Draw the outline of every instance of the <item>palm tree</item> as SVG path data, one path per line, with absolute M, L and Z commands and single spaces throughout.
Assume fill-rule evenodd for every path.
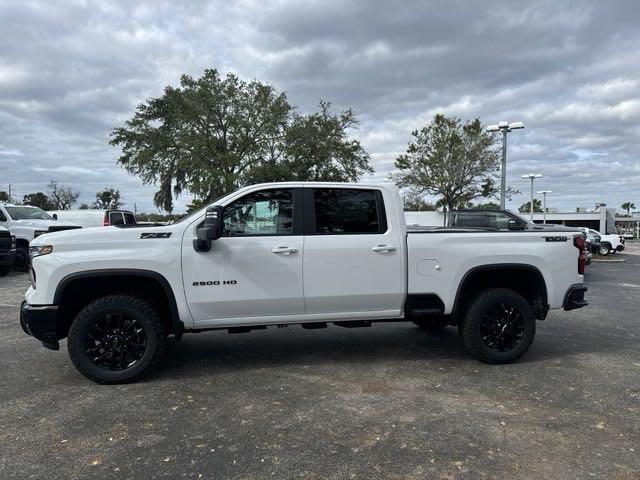
M 621 205 L 622 210 L 623 209 L 626 210 L 628 216 L 630 213 L 631 209 L 635 209 L 636 208 L 634 203 L 632 202 L 626 202 Z

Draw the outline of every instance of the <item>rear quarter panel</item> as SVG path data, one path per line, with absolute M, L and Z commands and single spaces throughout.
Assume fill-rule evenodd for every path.
M 445 315 L 452 312 L 457 291 L 465 275 L 474 268 L 487 265 L 518 264 L 535 267 L 539 270 L 545 281 L 549 306 L 553 309 L 561 308 L 564 296 L 569 286 L 583 281 L 583 276 L 577 273 L 579 251 L 573 244 L 574 232 L 554 233 L 526 232 L 475 232 L 409 233 L 407 238 L 408 250 L 408 294 L 434 293 L 438 295 L 445 305 Z M 545 237 L 566 237 L 566 241 L 547 241 Z

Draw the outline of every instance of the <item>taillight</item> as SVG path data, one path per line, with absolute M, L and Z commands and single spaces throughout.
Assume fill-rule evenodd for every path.
M 107 212 L 104 217 L 103 226 L 110 226 L 109 217 Z
M 582 236 L 574 237 L 573 242 L 574 246 L 579 249 L 578 266 L 578 273 L 583 275 L 585 271 L 586 261 L 586 246 L 584 238 Z

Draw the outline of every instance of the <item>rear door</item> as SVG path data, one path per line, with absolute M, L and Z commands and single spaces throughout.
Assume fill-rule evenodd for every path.
M 403 249 L 401 244 L 404 240 L 398 228 L 391 228 L 393 222 L 387 222 L 382 191 L 377 189 L 363 188 L 327 188 L 305 187 L 305 242 L 303 262 L 304 295 L 307 314 L 343 313 L 348 314 L 374 314 L 378 316 L 395 316 L 400 314 L 403 299 L 402 260 Z

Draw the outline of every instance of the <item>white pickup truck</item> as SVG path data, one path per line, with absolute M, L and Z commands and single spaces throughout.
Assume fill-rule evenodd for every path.
M 42 234 L 71 229 L 82 228 L 78 225 L 57 221 L 47 213 L 41 209 L 37 207 L 26 205 L 20 205 L 0 203 L 0 226 L 7 228 L 16 239 L 15 269 L 19 271 L 27 271 L 29 267 L 29 243 L 35 238 Z
M 170 226 L 127 225 L 45 234 L 31 242 L 32 282 L 22 305 L 20 319 L 23 329 L 50 349 L 59 349 L 59 340 L 68 336 L 67 347 L 72 361 L 81 373 L 99 383 L 115 383 L 137 379 L 161 362 L 169 334 L 181 339 L 183 333 L 226 328 L 231 334 L 274 326 L 298 324 L 305 328 L 325 328 L 329 322 L 342 327 L 371 326 L 373 322 L 408 320 L 430 330 L 457 324 L 463 344 L 473 356 L 488 363 L 503 363 L 515 360 L 529 348 L 535 334 L 536 320 L 544 320 L 550 308 L 569 310 L 585 306 L 583 276 L 585 262 L 583 236 L 577 231 L 509 231 L 437 228 L 407 232 L 401 200 L 394 186 L 333 183 L 295 183 L 258 184 L 240 189 Z

